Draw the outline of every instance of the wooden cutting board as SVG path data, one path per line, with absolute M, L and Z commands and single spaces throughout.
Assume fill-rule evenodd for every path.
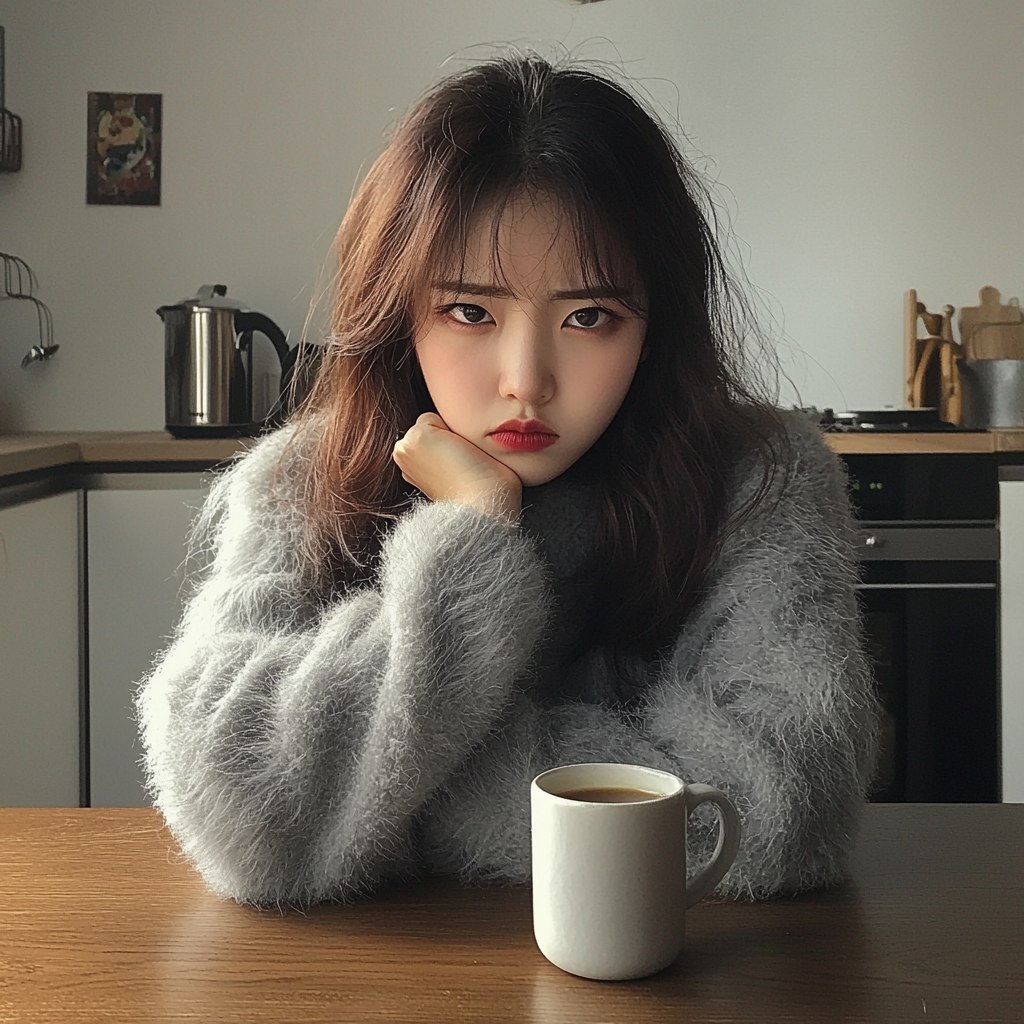
M 1019 305 L 1003 305 L 1000 300 L 1000 293 L 995 287 L 987 286 L 979 290 L 979 305 L 974 307 L 962 307 L 959 314 L 958 327 L 966 358 L 973 359 L 1024 359 L 1024 313 Z

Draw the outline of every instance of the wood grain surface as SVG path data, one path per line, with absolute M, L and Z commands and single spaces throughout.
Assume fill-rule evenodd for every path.
M 5 476 L 77 463 L 225 461 L 254 443 L 250 439 L 175 439 L 165 431 L 131 432 L 43 432 L 0 435 L 0 484 Z M 1006 428 L 983 432 L 947 433 L 832 433 L 824 435 L 827 444 L 839 454 L 870 453 L 962 453 L 1024 450 L 1024 430 Z
M 158 462 L 218 461 L 229 459 L 236 453 L 252 445 L 252 439 L 240 438 L 176 439 L 165 431 L 141 431 L 133 432 L 98 431 L 94 432 L 34 432 L 0 435 L 0 477 L 77 463 Z
M 686 949 L 674 966 L 651 979 L 622 983 L 589 982 L 566 974 L 545 961 L 533 942 L 529 890 L 497 886 L 466 889 L 445 878 L 393 886 L 363 903 L 312 907 L 305 912 L 258 911 L 212 896 L 182 857 L 156 811 L 145 809 L 0 809 L 0 1017 L 10 1022 L 135 1022 L 506 1021 L 575 1024 L 670 1022 L 982 1021 L 1021 1022 L 1024 1009 L 1024 805 L 874 805 L 868 806 L 848 885 L 762 903 L 707 902 L 688 912 Z
M 1013 428 L 995 428 L 982 432 L 929 432 L 913 433 L 860 431 L 828 433 L 823 435 L 831 450 L 840 454 L 961 454 L 1024 451 L 1024 430 Z

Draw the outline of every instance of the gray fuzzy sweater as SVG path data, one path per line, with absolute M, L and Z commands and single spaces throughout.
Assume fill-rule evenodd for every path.
M 876 758 L 877 709 L 859 636 L 852 529 L 841 466 L 806 417 L 787 417 L 794 459 L 782 494 L 726 542 L 708 593 L 689 617 L 668 656 L 655 662 L 634 657 L 614 671 L 602 651 L 593 651 L 568 672 L 558 668 L 585 622 L 588 595 L 567 581 L 590 552 L 596 524 L 595 489 L 564 477 L 525 491 L 519 524 L 452 502 L 419 502 L 392 527 L 375 583 L 341 595 L 314 590 L 300 571 L 301 514 L 288 489 L 308 449 L 300 436 L 288 450 L 272 495 L 271 480 L 293 426 L 272 433 L 216 480 L 198 525 L 210 562 L 198 576 L 173 641 L 139 688 L 137 702 L 150 793 L 181 847 L 214 892 L 254 905 L 301 904 L 368 893 L 385 879 L 441 871 L 470 879 L 530 879 L 529 786 L 534 775 L 557 764 L 614 760 L 653 766 L 723 789 L 737 805 L 744 828 L 739 854 L 718 893 L 753 899 L 840 881 Z M 690 820 L 689 867 L 698 867 L 713 851 L 716 822 L 700 808 Z M 750 463 L 736 474 L 735 501 L 755 487 L 761 472 Z M 623 693 L 633 696 L 629 712 L 620 710 Z

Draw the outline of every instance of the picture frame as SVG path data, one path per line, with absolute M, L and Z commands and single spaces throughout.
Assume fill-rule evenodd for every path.
M 88 92 L 87 148 L 87 177 L 86 200 L 88 205 L 159 206 L 161 198 L 162 93 Z

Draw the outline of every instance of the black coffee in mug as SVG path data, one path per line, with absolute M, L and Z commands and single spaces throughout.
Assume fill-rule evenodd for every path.
M 604 787 L 583 787 L 560 792 L 558 796 L 568 799 L 586 802 L 607 803 L 628 803 L 658 799 L 664 794 L 630 787 L 622 787 L 606 786 Z

